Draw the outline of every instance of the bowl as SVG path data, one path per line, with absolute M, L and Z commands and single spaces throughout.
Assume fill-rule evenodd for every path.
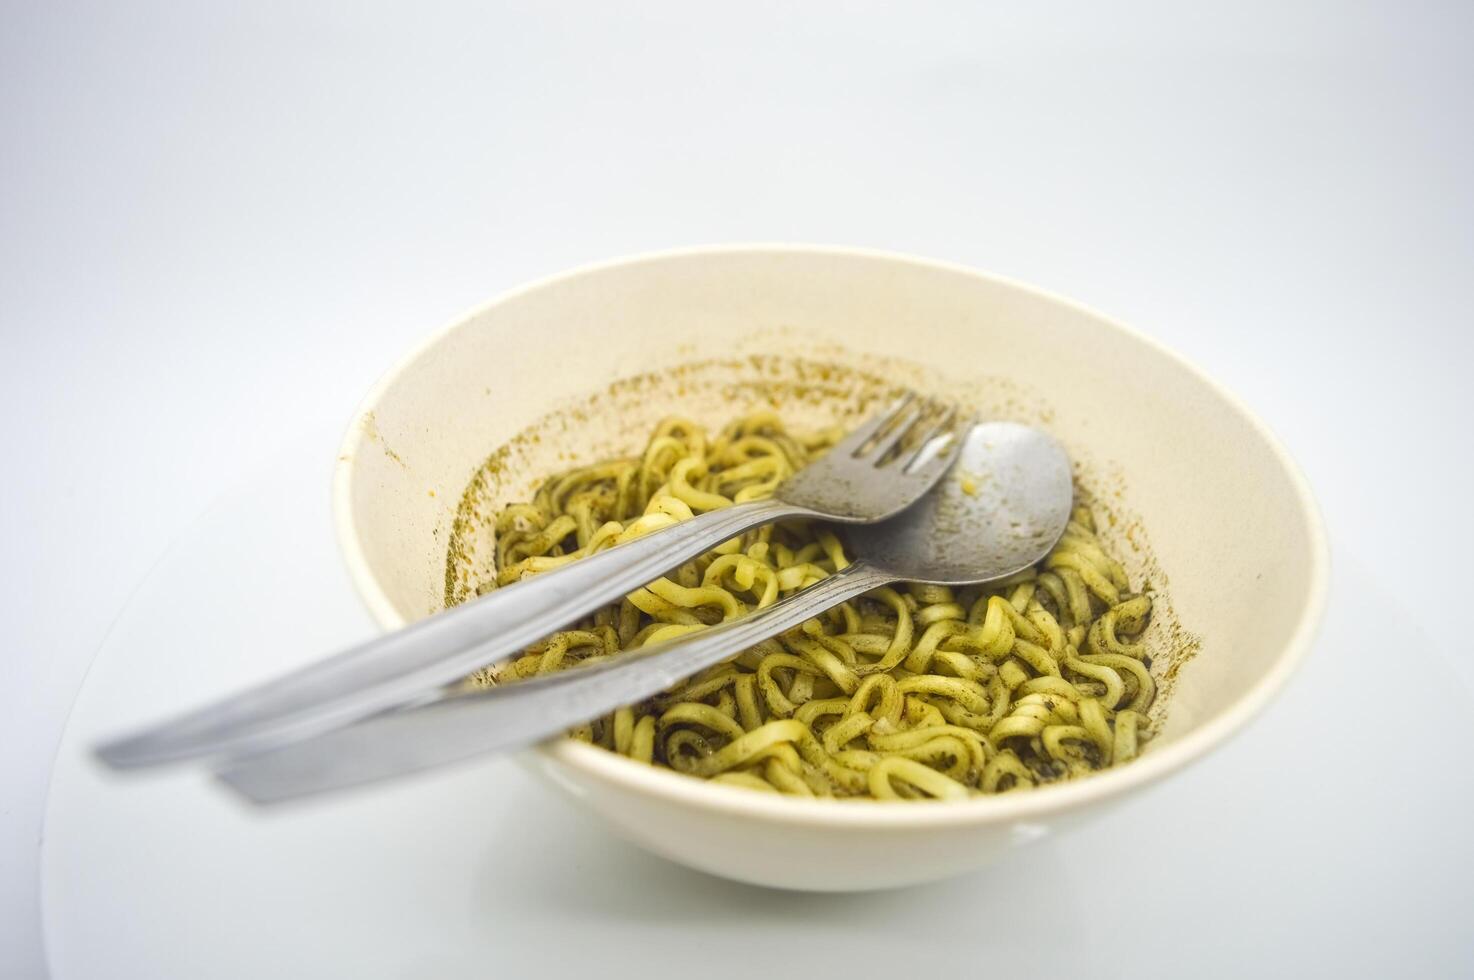
M 636 448 L 657 418 L 674 410 L 715 425 L 749 407 L 775 404 L 798 424 L 855 417 L 900 385 L 967 402 L 988 417 L 1012 418 L 1043 426 L 1064 443 L 1134 584 L 1146 581 L 1161 595 L 1147 639 L 1161 690 L 1154 737 L 1138 760 L 1087 778 L 1021 792 L 948 803 L 801 800 L 713 784 L 631 761 L 596 747 L 563 738 L 528 752 L 526 762 L 628 840 L 685 865 L 741 881 L 790 889 L 841 891 L 904 886 L 979 868 L 1009 850 L 1080 822 L 1210 752 L 1262 710 L 1306 655 L 1321 615 L 1329 575 L 1325 534 L 1311 492 L 1279 441 L 1241 403 L 1193 366 L 1143 335 L 1068 300 L 1000 277 L 935 261 L 844 247 L 736 246 L 671 251 L 603 263 L 552 277 L 505 294 L 431 336 L 376 384 L 350 427 L 336 466 L 334 503 L 340 541 L 357 589 L 384 628 L 397 628 L 467 594 L 488 559 L 491 532 L 484 516 L 561 467 Z

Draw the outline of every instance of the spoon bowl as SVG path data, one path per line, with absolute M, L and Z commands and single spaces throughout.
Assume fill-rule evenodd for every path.
M 1038 429 L 1013 423 L 995 422 L 975 426 L 963 441 L 947 476 L 914 506 L 884 523 L 848 528 L 846 535 L 860 559 L 902 581 L 958 586 L 992 581 L 1017 573 L 1042 559 L 1063 533 L 1072 511 L 1073 491 L 1069 458 L 1056 441 Z

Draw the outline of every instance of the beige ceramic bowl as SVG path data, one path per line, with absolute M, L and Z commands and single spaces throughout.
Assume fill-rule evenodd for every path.
M 629 761 L 591 746 L 560 739 L 529 754 L 530 764 L 632 841 L 691 867 L 762 885 L 819 890 L 875 889 L 936 879 L 983 865 L 1008 849 L 1084 819 L 1208 752 L 1260 712 L 1306 653 L 1320 617 L 1327 583 L 1327 549 L 1318 512 L 1303 477 L 1272 434 L 1226 391 L 1158 344 L 1073 302 L 969 269 L 889 254 L 833 248 L 731 247 L 662 253 L 583 268 L 506 294 L 436 334 L 393 369 L 368 396 L 340 454 L 335 491 L 336 516 L 350 571 L 377 620 L 390 629 L 431 613 L 471 586 L 489 551 L 489 532 L 479 518 L 561 465 L 634 449 L 657 417 L 679 411 L 715 425 L 738 412 L 771 402 L 800 423 L 852 418 L 902 384 L 969 401 L 985 414 L 1042 424 L 1066 444 L 1132 578 L 1164 592 L 1148 638 L 1162 687 L 1160 731 L 1139 760 L 1091 778 L 1033 791 L 950 804 L 803 801 L 710 784 Z M 447 548 L 454 536 L 458 551 L 447 570 Z

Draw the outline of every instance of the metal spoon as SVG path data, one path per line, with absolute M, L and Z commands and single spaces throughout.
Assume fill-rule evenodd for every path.
M 257 804 L 269 804 L 430 768 L 489 752 L 525 746 L 649 696 L 764 639 L 791 629 L 841 602 L 899 580 L 960 587 L 1005 578 L 1044 558 L 1063 532 L 1071 513 L 1072 489 L 1070 462 L 1059 444 L 1040 431 L 1010 422 L 976 425 L 959 448 L 951 472 L 912 508 L 882 523 L 848 528 L 846 535 L 856 560 L 843 570 L 772 606 L 681 639 L 644 648 L 605 662 L 382 714 L 354 725 L 225 764 L 217 773 L 227 784 Z
M 163 723 L 102 744 L 96 754 L 117 769 L 150 766 L 203 756 L 227 756 L 258 752 L 336 729 L 383 711 L 420 702 L 484 664 L 496 662 L 750 528 L 782 519 L 804 518 L 843 523 L 868 523 L 883 520 L 911 505 L 935 484 L 947 467 L 937 452 L 952 440 L 953 414 L 908 395 L 891 410 L 856 429 L 828 452 L 781 483 L 771 497 L 713 510 L 488 594 L 268 682 Z

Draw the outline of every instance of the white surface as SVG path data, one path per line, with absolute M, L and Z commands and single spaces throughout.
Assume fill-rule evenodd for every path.
M 1313 687 L 1347 685 L 1315 759 L 1367 756 L 1372 715 L 1453 680 L 1437 656 L 1474 680 L 1462 623 L 1469 453 L 1472 278 L 1471 9 L 1462 4 L 1228 4 L 1208 14 L 1194 5 L 742 5 L 723 12 L 680 4 L 643 5 L 638 16 L 599 6 L 439 7 L 6 4 L 0 16 L 0 415 L 7 455 L 0 505 L 7 647 L 1 680 L 0 974 L 41 973 L 35 878 L 41 809 L 53 746 L 92 653 L 143 573 L 206 505 L 305 428 L 340 423 L 377 372 L 433 325 L 511 284 L 593 258 L 689 242 L 788 239 L 877 245 L 964 262 L 1036 282 L 1131 322 L 1198 361 L 1277 427 L 1319 490 L 1337 549 L 1337 597 L 1318 653 L 1284 699 L 1223 761 L 1282 730 Z M 1470 860 L 1441 836 L 1468 822 L 1469 791 L 1406 783 L 1401 760 L 1436 755 L 1457 773 L 1464 743 L 1436 746 L 1409 713 L 1379 743 L 1394 758 L 1336 781 L 1302 759 L 1292 783 L 1270 783 L 1282 765 L 1256 760 L 1255 776 L 1288 804 L 1275 816 L 1212 763 L 1165 788 L 1195 819 L 1154 839 L 1157 898 L 1168 911 L 1217 895 L 1240 917 L 1200 947 L 1226 970 L 1256 949 L 1308 968 L 1375 974 L 1374 941 L 1436 974 L 1472 957 L 1451 872 Z M 650 876 L 639 890 L 604 881 L 566 899 L 561 885 L 604 854 L 600 838 L 579 836 L 540 899 L 568 901 L 589 936 L 622 935 L 639 916 L 689 925 L 708 921 L 665 866 L 616 856 L 614 867 Z M 732 921 L 786 949 L 886 921 L 906 899 L 817 905 L 742 891 L 721 906 Z M 1023 928 L 1062 902 L 1003 905 L 1003 890 L 1035 870 L 1025 861 L 952 893 L 999 914 L 951 921 L 993 955 L 1025 947 Z M 1100 858 L 1080 836 L 1038 858 L 1063 877 Z M 1067 892 L 1091 951 L 1115 958 L 1088 896 Z M 1299 918 L 1261 915 L 1263 895 L 1297 897 Z M 1341 923 L 1334 941 L 1308 942 L 1300 918 Z M 1364 924 L 1385 895 L 1405 898 L 1376 929 Z M 561 942 L 570 963 L 603 945 Z M 1136 805 L 1135 820 L 1160 816 L 1151 797 Z M 625 946 L 616 966 L 650 962 Z
M 322 483 L 325 438 L 310 438 L 246 481 L 186 533 L 137 592 L 100 652 L 67 730 L 53 780 L 43 864 L 48 951 L 60 978 L 460 977 L 649 976 L 674 963 L 699 964 L 703 977 L 748 978 L 765 954 L 788 976 L 824 975 L 839 955 L 862 958 L 868 975 L 969 975 L 962 965 L 983 963 L 998 976 L 1071 975 L 1083 964 L 1129 965 L 1132 977 L 1360 976 L 1455 975 L 1468 967 L 1471 941 L 1462 913 L 1474 903 L 1474 842 L 1457 816 L 1474 790 L 1474 771 L 1359 721 L 1387 710 L 1382 650 L 1398 647 L 1414 626 L 1395 602 L 1368 623 L 1354 599 L 1377 588 L 1355 559 L 1342 561 L 1344 591 L 1326 626 L 1327 650 L 1271 712 L 1214 756 L 1123 802 L 1071 833 L 1043 839 L 968 877 L 870 896 L 796 895 L 741 886 L 681 869 L 623 843 L 506 760 L 478 763 L 377 791 L 261 814 L 189 771 L 124 780 L 93 765 L 84 750 L 96 736 L 247 679 L 371 632 L 333 547 Z M 1440 656 L 1404 649 L 1400 668 L 1416 680 L 1419 744 L 1463 747 L 1474 733 L 1457 680 Z M 217 637 L 197 659 L 178 656 L 179 634 Z M 890 861 L 895 855 L 872 847 L 854 860 Z M 200 575 L 207 568 L 231 568 L 231 576 Z

